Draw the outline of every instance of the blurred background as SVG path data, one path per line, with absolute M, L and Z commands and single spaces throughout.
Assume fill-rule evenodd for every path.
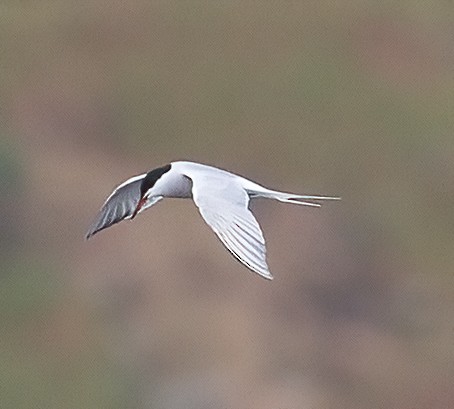
M 454 246 L 452 205 L 454 198 L 454 7 L 452 2 L 298 1 L 91 1 L 48 0 L 42 1 L 3 1 L 0 7 L 1 58 L 0 77 L 0 207 L 1 211 L 0 262 L 0 407 L 5 408 L 263 409 L 310 408 L 355 408 L 445 409 L 454 406 Z M 270 283 L 245 269 L 230 256 L 203 221 L 191 201 L 167 200 L 131 222 L 121 223 L 85 242 L 84 234 L 109 192 L 125 179 L 177 159 L 193 160 L 226 168 L 272 188 L 309 194 L 341 195 L 344 200 L 313 209 L 257 200 L 252 206 L 267 239 L 269 265 L 276 279 Z

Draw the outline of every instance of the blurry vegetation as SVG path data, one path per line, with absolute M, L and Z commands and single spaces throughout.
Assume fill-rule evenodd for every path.
M 2 233 L 0 236 L 0 247 L 5 258 L 12 256 L 19 250 L 22 244 L 22 224 L 17 211 L 22 206 L 21 202 L 25 186 L 23 170 L 18 151 L 14 144 L 3 138 L 0 142 L 0 213 L 2 216 L 0 219 L 0 230 Z M 3 136 L 7 132 L 3 132 Z

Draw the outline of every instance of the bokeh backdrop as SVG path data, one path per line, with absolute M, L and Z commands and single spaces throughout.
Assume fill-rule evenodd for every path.
M 454 6 L 452 2 L 377 1 L 105 1 L 78 2 L 66 0 L 8 1 L 0 4 L 0 210 L 0 408 L 266 409 L 343 408 L 445 409 L 454 407 L 454 46 Z M 276 278 L 271 283 L 246 270 L 226 252 L 189 201 L 167 200 L 130 222 L 121 223 L 85 242 L 86 230 L 112 188 L 128 177 L 181 158 L 220 166 L 274 188 L 310 194 L 341 195 L 343 200 L 314 209 L 261 200 L 252 205 L 267 239 L 269 265 Z

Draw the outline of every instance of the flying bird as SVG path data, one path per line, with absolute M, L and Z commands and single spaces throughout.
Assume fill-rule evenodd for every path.
M 267 279 L 273 279 L 267 264 L 265 241 L 260 226 L 248 207 L 250 199 L 259 197 L 277 200 L 283 202 L 315 207 L 320 207 L 320 204 L 311 202 L 321 200 L 337 200 L 339 197 L 300 195 L 271 190 L 240 176 L 212 166 L 186 161 L 177 161 L 152 170 L 147 173 L 132 177 L 121 184 L 109 195 L 86 235 L 87 239 L 102 230 L 125 219 L 134 219 L 137 215 L 165 198 L 192 198 L 203 218 L 225 246 L 243 265 Z

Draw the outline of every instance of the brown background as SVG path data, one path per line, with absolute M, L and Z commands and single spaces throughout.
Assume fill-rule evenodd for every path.
M 122 408 L 221 409 L 370 408 L 433 409 L 454 407 L 454 282 L 453 278 L 454 120 L 454 7 L 452 2 L 292 1 L 85 1 L 38 1 L 4 1 L 0 7 L 0 162 L 1 256 L 0 297 L 0 407 L 5 408 Z M 302 193 L 342 195 L 343 200 L 314 210 L 268 201 L 257 201 L 253 208 L 267 239 L 269 264 L 276 280 L 267 282 L 235 262 L 209 230 L 190 201 L 167 200 L 131 222 L 111 228 L 87 242 L 83 240 L 86 229 L 110 190 L 126 178 L 177 159 L 201 161 L 239 173 L 270 187 Z

